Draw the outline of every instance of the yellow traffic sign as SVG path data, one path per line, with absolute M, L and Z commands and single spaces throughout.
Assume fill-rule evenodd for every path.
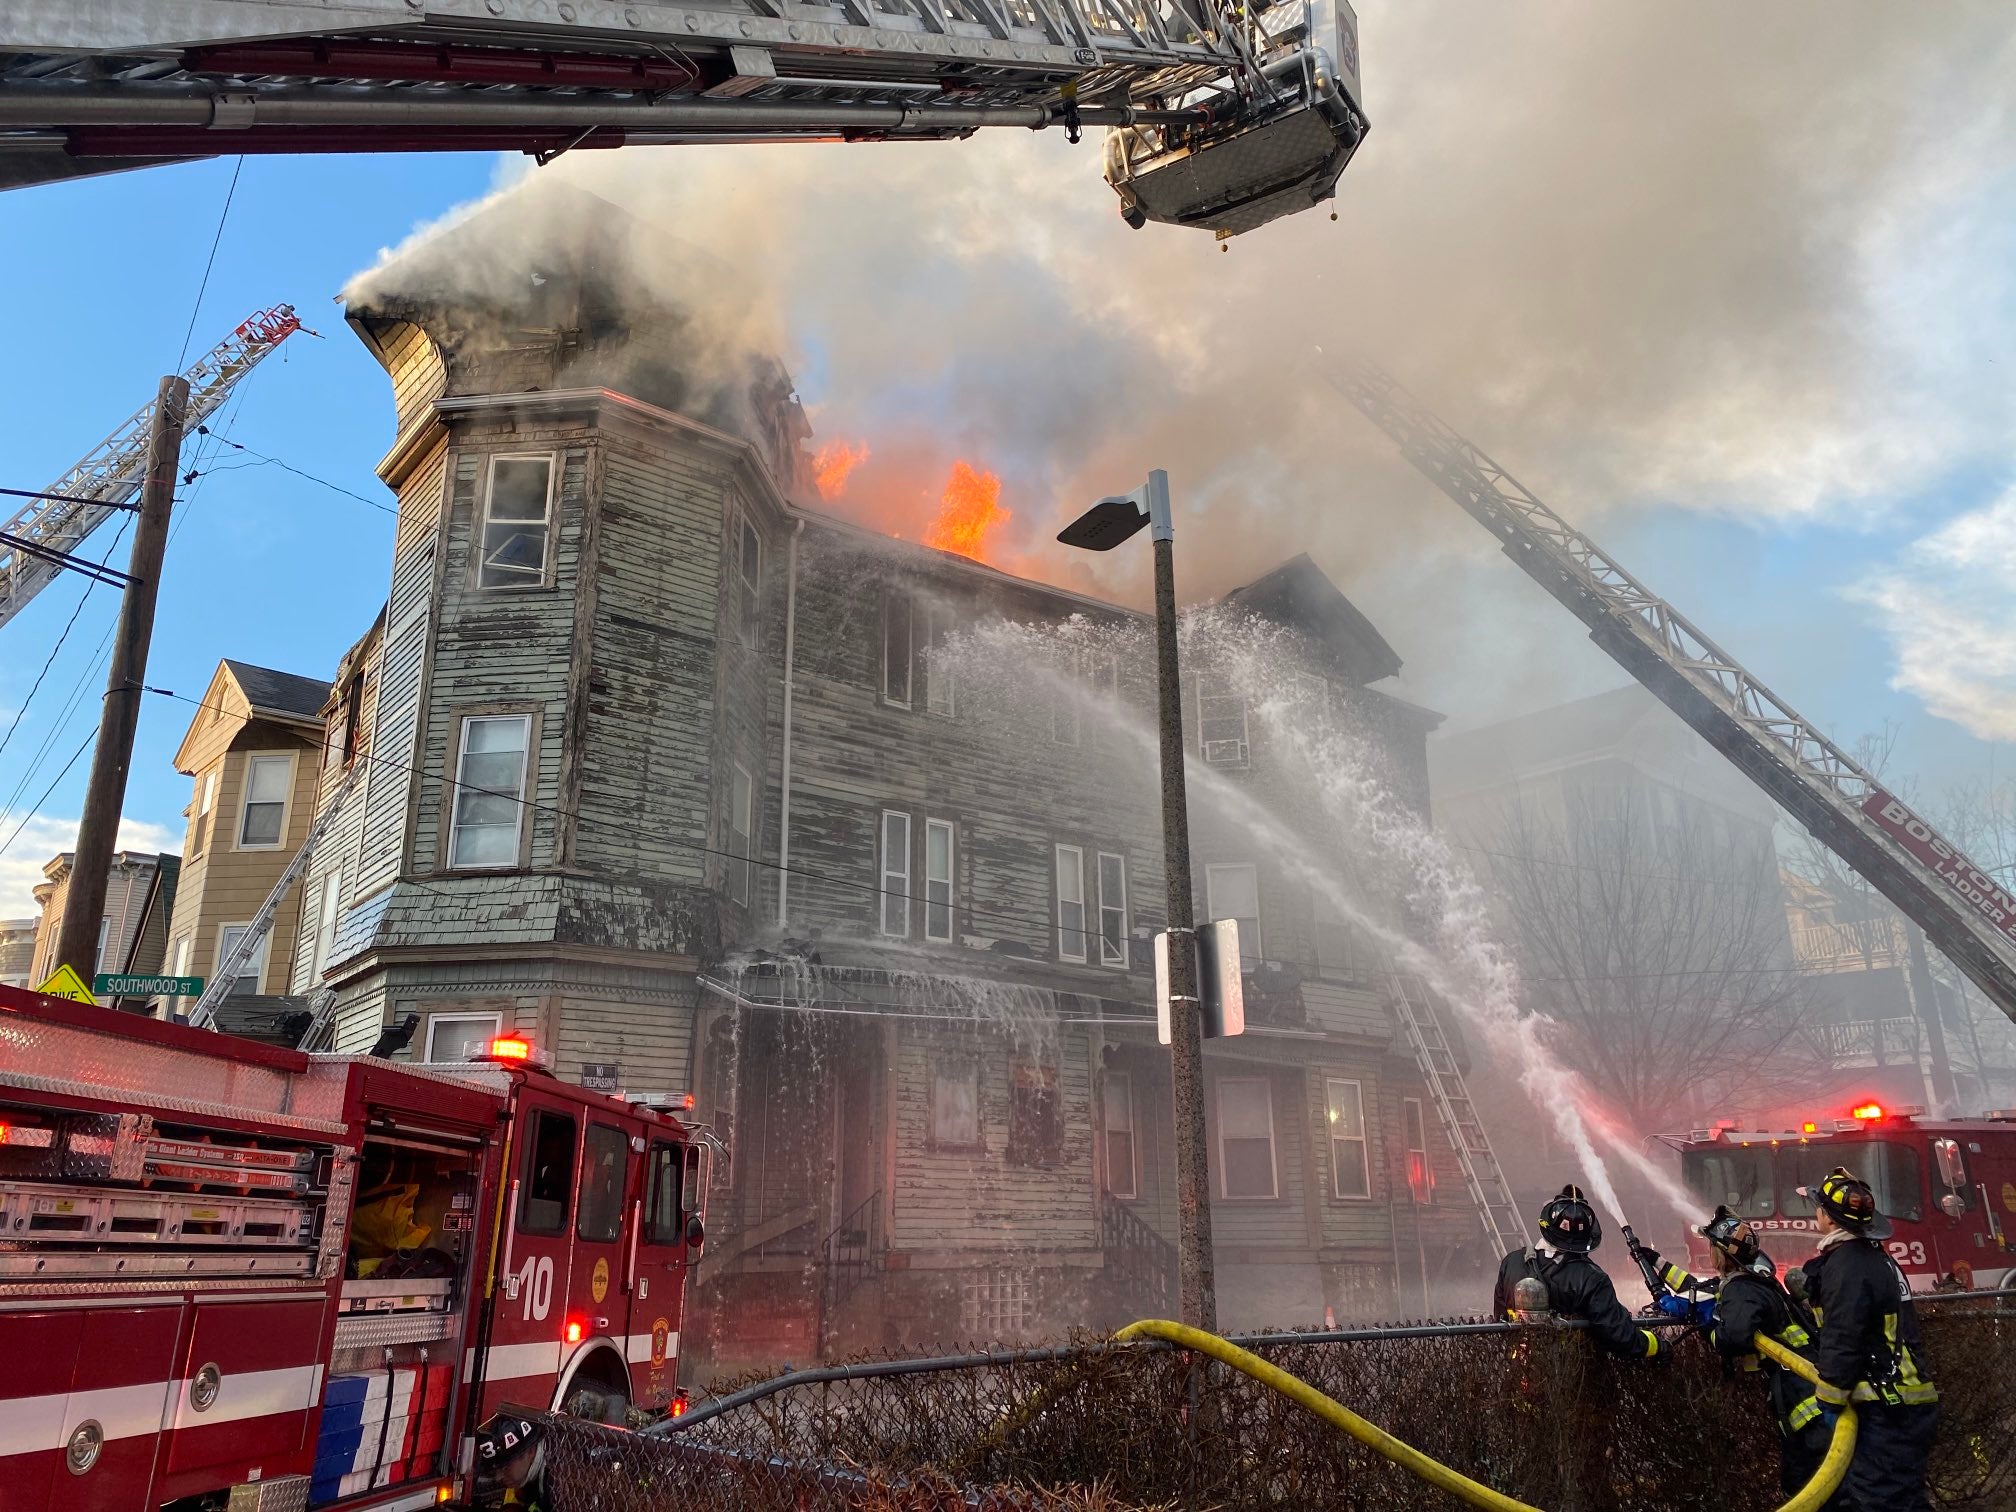
M 96 1006 L 99 1002 L 75 970 L 66 963 L 59 968 L 36 990 L 43 995 L 63 998 Z

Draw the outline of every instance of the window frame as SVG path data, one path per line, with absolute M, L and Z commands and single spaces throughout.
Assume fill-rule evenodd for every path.
M 258 949 L 253 969 L 240 974 L 233 986 L 230 995 L 263 995 L 265 973 L 269 962 L 273 932 L 269 928 Z M 228 937 L 231 931 L 250 931 L 252 920 L 224 922 L 219 924 L 212 973 L 213 978 L 225 959 L 229 948 Z M 248 989 L 242 986 L 249 979 L 254 984 Z
M 1326 1075 L 1324 1079 L 1325 1132 L 1329 1147 L 1333 1199 L 1341 1201 L 1372 1201 L 1370 1150 L 1370 1131 L 1366 1120 L 1363 1084 L 1361 1079 Z M 1336 1133 L 1335 1093 L 1338 1088 L 1349 1088 L 1351 1100 L 1355 1105 L 1359 1132 L 1356 1136 Z M 1347 1191 L 1342 1179 L 1344 1168 L 1339 1156 L 1340 1145 L 1356 1145 L 1354 1171 L 1361 1179 L 1363 1191 Z
M 311 990 L 318 989 L 332 953 L 336 931 L 340 923 L 343 874 L 340 865 L 324 874 L 318 899 L 306 983 Z
M 111 917 L 108 913 L 101 916 L 99 937 L 94 956 L 94 974 L 105 970 L 104 955 L 110 940 Z
M 741 762 L 730 760 L 727 825 L 728 830 L 726 891 L 730 900 L 746 908 L 751 905 L 754 894 L 755 848 L 755 786 L 752 774 Z M 741 831 L 737 829 L 737 785 L 741 787 Z
M 574 1237 L 579 1242 L 593 1244 L 613 1244 L 622 1240 L 624 1212 L 628 1190 L 629 1137 L 619 1126 L 591 1117 L 582 1129 L 575 1208 Z M 613 1137 L 618 1163 L 613 1208 L 593 1233 L 585 1230 L 591 1211 L 591 1195 L 599 1201 L 603 1193 L 590 1193 L 590 1147 L 598 1135 Z
M 1197 703 L 1197 722 L 1200 758 L 1207 764 L 1232 769 L 1248 768 L 1251 762 L 1250 698 L 1227 672 L 1200 671 L 1195 674 L 1194 690 Z M 1240 733 L 1235 742 L 1224 736 L 1213 739 L 1206 736 L 1206 722 L 1229 722 L 1229 716 L 1222 713 L 1214 715 L 1207 712 L 1209 706 L 1234 702 L 1239 704 Z M 1210 747 L 1229 743 L 1236 744 L 1236 752 L 1215 757 L 1210 754 Z M 1207 682 L 1213 680 L 1232 690 L 1228 692 L 1207 691 Z
M 764 542 L 760 531 L 747 513 L 737 514 L 731 575 L 734 586 L 734 631 L 739 643 L 746 647 L 758 647 L 761 639 L 761 606 L 764 563 Z M 754 546 L 755 568 L 753 579 L 748 573 L 750 545 Z
M 1138 1200 L 1140 1193 L 1140 1157 L 1133 1078 L 1131 1072 L 1107 1072 L 1103 1078 L 1101 1092 L 1102 1182 L 1108 1195 L 1123 1201 Z M 1114 1166 L 1112 1140 L 1115 1132 L 1125 1132 L 1128 1149 L 1128 1188 L 1122 1192 L 1112 1181 Z M 1116 1085 L 1125 1088 L 1127 1120 L 1123 1131 L 1113 1121 L 1112 1091 Z
M 567 1235 L 577 1203 L 582 1141 L 581 1120 L 573 1113 L 545 1107 L 532 1108 L 533 1127 L 526 1142 L 518 1173 L 522 1186 L 516 1218 L 517 1232 L 540 1237 L 560 1238 Z M 570 1158 L 564 1188 L 566 1194 L 559 1213 L 550 1226 L 534 1224 L 530 1212 L 531 1204 L 536 1200 L 533 1195 L 532 1165 L 540 1150 L 541 1140 L 548 1122 L 564 1123 L 569 1129 Z
M 925 660 L 924 671 L 926 712 L 940 718 L 953 719 L 957 717 L 956 679 L 948 664 L 941 663 L 936 656 L 950 630 L 951 613 L 943 608 L 927 606 L 925 610 Z M 914 685 L 915 671 L 914 666 L 912 674 Z
M 531 829 L 527 797 L 539 735 L 537 710 L 520 706 L 459 710 L 455 738 L 450 749 L 447 800 L 444 805 L 441 871 L 455 873 L 496 873 L 523 869 L 528 863 Z M 512 798 L 516 813 L 516 843 L 510 860 L 493 862 L 458 862 L 455 842 L 464 825 L 459 811 L 464 793 L 476 786 L 463 779 L 470 729 L 479 722 L 519 721 L 525 730 L 518 790 Z M 505 796 L 482 788 L 484 794 Z
M 1010 1056 L 1008 1064 L 1008 1132 L 1004 1147 L 1004 1163 L 1020 1169 L 1053 1170 L 1063 1165 L 1064 1127 L 1059 1067 L 1055 1062 L 1031 1056 Z M 1025 1105 L 1024 1091 L 1032 1093 Z
M 292 803 L 297 768 L 295 751 L 268 751 L 246 752 L 245 773 L 233 850 L 253 853 L 285 849 L 291 819 Z M 276 838 L 270 842 L 247 841 L 246 834 L 254 802 L 254 780 L 261 763 L 284 763 L 283 794 L 278 803 L 280 814 Z M 272 807 L 274 800 L 260 801 L 259 807 Z
M 559 451 L 539 452 L 503 452 L 487 454 L 483 474 L 483 497 L 470 553 L 473 590 L 480 592 L 514 592 L 531 591 L 551 587 L 555 577 L 554 537 L 557 495 L 563 468 Z M 486 582 L 484 578 L 489 553 L 488 538 L 492 525 L 531 526 L 534 520 L 496 522 L 492 517 L 497 467 L 506 462 L 544 462 L 548 469 L 543 513 L 536 523 L 542 533 L 541 567 L 535 582 L 529 574 L 519 574 L 520 581 Z
M 1419 1156 L 1421 1173 L 1420 1194 L 1414 1198 L 1421 1206 L 1433 1205 L 1436 1185 L 1432 1157 L 1429 1151 L 1424 1099 L 1411 1097 L 1402 1097 L 1402 1141 L 1406 1163 L 1406 1175 L 1411 1195 L 1415 1192 L 1413 1169 L 1415 1157 Z M 1418 1145 L 1413 1141 L 1417 1126 L 1421 1137 Z
M 956 881 L 958 852 L 956 823 L 952 820 L 927 817 L 924 829 L 923 875 L 924 879 L 924 921 L 923 938 L 928 942 L 952 943 L 957 935 L 956 900 Z M 942 882 L 945 892 L 942 905 L 933 897 L 933 889 L 941 884 L 932 874 L 931 849 L 933 835 L 939 831 L 945 835 L 945 875 Z M 940 907 L 944 910 L 944 933 L 935 933 L 932 928 L 933 910 Z
M 878 933 L 885 938 L 910 938 L 910 906 L 913 880 L 912 837 L 912 816 L 904 810 L 882 809 L 878 828 L 879 869 L 878 900 Z M 900 820 L 902 828 L 901 845 L 891 845 L 891 820 Z M 889 928 L 892 905 L 901 907 L 901 928 L 894 930 Z M 900 855 L 901 870 L 892 869 L 892 856 Z M 891 886 L 899 878 L 901 885 Z
M 1054 745 L 1072 748 L 1080 747 L 1082 740 L 1082 710 L 1076 700 L 1084 663 L 1082 648 L 1071 648 L 1064 652 L 1056 669 L 1059 686 L 1054 689 L 1051 704 L 1051 740 Z
M 447 1024 L 487 1023 L 490 1038 L 495 1038 L 502 1030 L 502 1010 L 478 1011 L 451 1010 L 429 1014 L 423 1045 L 424 1064 L 447 1064 L 458 1065 L 466 1062 L 440 1061 L 436 1055 L 436 1040 L 437 1026 Z
M 1053 844 L 1053 886 L 1055 895 L 1056 943 L 1059 961 L 1085 965 L 1089 959 L 1089 936 L 1083 860 L 1085 850 L 1081 845 L 1061 843 Z M 1064 894 L 1064 858 L 1067 851 L 1071 856 L 1076 879 L 1076 905 L 1079 910 L 1079 922 L 1076 931 L 1067 930 L 1064 909 L 1069 901 Z M 1078 936 L 1078 947 L 1075 955 L 1067 946 L 1067 936 L 1072 933 Z
M 653 1137 L 647 1151 L 644 1177 L 645 1195 L 643 1219 L 639 1242 L 652 1247 L 683 1246 L 685 1224 L 688 1210 L 685 1204 L 685 1170 L 687 1145 L 677 1141 Z M 669 1237 L 664 1226 L 668 1216 L 661 1212 L 661 1199 L 666 1193 L 659 1177 L 666 1166 L 671 1170 L 670 1194 Z
M 881 608 L 881 639 L 880 698 L 885 706 L 906 710 L 913 710 L 916 690 L 916 625 L 917 607 L 914 595 L 908 590 L 889 585 L 883 589 Z M 893 611 L 898 603 L 903 607 L 905 640 L 901 665 L 903 669 L 904 684 L 900 697 L 891 688 L 891 638 Z
M 1226 913 L 1216 907 L 1214 877 L 1215 873 L 1243 871 L 1251 874 L 1254 907 L 1252 937 L 1249 942 L 1242 928 L 1240 944 L 1242 963 L 1265 959 L 1263 951 L 1264 931 L 1261 911 L 1260 880 L 1257 862 L 1213 862 L 1205 865 L 1207 919 L 1213 921 L 1224 916 L 1242 920 L 1245 916 Z
M 198 859 L 204 854 L 209 826 L 208 822 L 214 803 L 219 768 L 214 765 L 197 777 L 197 789 L 189 834 L 190 860 Z
M 1130 964 L 1129 932 L 1131 920 L 1128 897 L 1127 863 L 1125 853 L 1100 851 L 1096 853 L 1095 868 L 1097 885 L 1098 939 L 1098 964 L 1106 969 L 1127 970 Z M 1117 864 L 1119 901 L 1116 908 L 1108 904 L 1106 864 L 1109 860 Z M 1109 954 L 1106 932 L 1107 914 L 1115 912 L 1119 915 L 1118 939 L 1119 943 L 1117 954 Z
M 927 1058 L 928 1073 L 927 1144 L 933 1152 L 968 1153 L 984 1153 L 986 1148 L 986 1131 L 984 1109 L 982 1104 L 979 1057 L 972 1055 L 953 1055 Z M 970 1082 L 972 1089 L 972 1140 L 967 1142 L 941 1136 L 939 1130 L 940 1082 L 955 1074 Z
M 1218 1196 L 1223 1200 L 1237 1202 L 1279 1201 L 1280 1197 L 1279 1131 L 1274 1112 L 1272 1078 L 1262 1076 L 1218 1076 L 1214 1082 L 1213 1105 L 1216 1116 L 1216 1161 L 1220 1175 Z M 1226 1088 L 1239 1085 L 1259 1085 L 1265 1097 L 1268 1129 L 1267 1138 L 1270 1161 L 1270 1190 L 1265 1193 L 1233 1193 L 1230 1189 L 1231 1169 L 1226 1157 L 1227 1139 L 1224 1102 Z M 1252 1136 L 1242 1136 L 1240 1140 L 1250 1140 Z

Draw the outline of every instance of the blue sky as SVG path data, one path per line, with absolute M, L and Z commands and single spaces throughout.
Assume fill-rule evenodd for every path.
M 1715 57 L 1742 98 L 1766 141 L 1675 139 L 1665 90 L 1721 87 L 1666 56 L 1672 39 L 1606 8 L 1564 0 L 1592 66 L 1478 134 L 1452 100 L 1562 36 L 1489 11 L 1455 33 L 1402 7 L 1366 3 L 1368 53 L 1443 87 L 1394 95 L 1340 195 L 1341 225 L 1308 215 L 1219 252 L 1184 232 L 1119 228 L 1089 149 L 1043 139 L 906 148 L 716 149 L 574 155 L 559 166 L 605 194 L 630 195 L 781 288 L 746 298 L 780 305 L 791 358 L 823 432 L 895 444 L 924 411 L 935 441 L 999 459 L 1031 550 L 1064 500 L 1107 490 L 1166 460 L 1203 529 L 1225 520 L 1224 570 L 1256 571 L 1304 542 L 1397 644 L 1408 691 L 1464 726 L 1620 683 L 1622 676 L 1437 493 L 1386 459 L 1364 475 L 1365 511 L 1308 523 L 1240 507 L 1321 467 L 1378 454 L 1354 418 L 1306 392 L 1214 394 L 1199 384 L 1280 324 L 1317 341 L 1396 309 L 1414 339 L 1393 361 L 1468 431 L 1823 726 L 1845 740 L 1894 720 L 1903 730 L 1896 763 L 1932 787 L 2009 768 L 2010 756 L 1969 731 L 2016 732 L 2016 638 L 2006 590 L 2016 558 L 2008 338 L 2016 333 L 2016 174 L 1996 56 L 1960 39 L 1904 59 L 1942 87 L 1904 92 L 1893 162 L 1870 168 L 1854 111 L 1816 113 L 1810 101 L 1888 92 L 1883 47 L 1817 51 L 1795 25 L 1761 38 L 1757 58 Z M 0 371 L 0 486 L 43 487 L 150 395 L 181 349 L 235 164 L 227 159 L 12 192 L 0 199 L 14 361 Z M 393 436 L 388 388 L 331 298 L 386 247 L 513 172 L 490 156 L 246 159 L 189 345 L 200 352 L 256 307 L 289 301 L 324 339 L 297 336 L 246 380 L 219 424 L 232 439 L 370 499 L 389 501 L 372 470 Z M 224 656 L 321 677 L 369 622 L 387 586 L 391 516 L 242 453 L 224 452 L 186 495 L 166 572 L 149 681 L 195 697 Z M 74 824 L 89 757 L 43 793 L 81 738 L 104 685 L 96 654 L 117 606 L 96 590 L 0 759 L 1 838 L 29 822 L 0 862 L 0 916 L 28 911 L 26 888 Z M 191 708 L 153 697 L 145 705 L 127 807 L 136 842 L 179 848 L 188 784 L 169 766 Z M 20 706 L 81 592 L 69 579 L 0 631 L 0 731 Z M 1103 407 L 1143 364 L 1169 381 L 1148 394 L 1169 412 Z M 1503 163 L 1540 161 L 1524 181 Z

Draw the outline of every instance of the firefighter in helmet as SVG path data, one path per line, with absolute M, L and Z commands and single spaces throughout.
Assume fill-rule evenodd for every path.
M 1494 1317 L 1512 1318 L 1529 1309 L 1519 1296 L 1521 1282 L 1537 1279 L 1544 1285 L 1552 1312 L 1558 1317 L 1585 1320 L 1598 1344 L 1607 1351 L 1627 1358 L 1650 1359 L 1661 1353 L 1657 1335 L 1638 1326 L 1618 1299 L 1610 1277 L 1589 1257 L 1603 1237 L 1596 1214 L 1581 1189 L 1570 1183 L 1544 1206 L 1537 1222 L 1545 1251 L 1529 1245 L 1509 1252 L 1502 1262 L 1494 1297 Z
M 1856 1448 L 1844 1484 L 1847 1506 L 1858 1512 L 1930 1512 L 1926 1468 L 1937 1429 L 1938 1395 L 1925 1358 L 1908 1282 L 1878 1241 L 1892 1230 L 1868 1185 L 1838 1166 L 1815 1187 L 1799 1187 L 1799 1194 L 1813 1202 L 1820 1235 L 1816 1257 L 1805 1266 L 1806 1286 L 1819 1325 L 1813 1355 L 1821 1378 L 1815 1397 L 1829 1423 L 1852 1400 L 1859 1418 Z
M 546 1512 L 547 1504 L 544 1492 L 545 1455 L 544 1430 L 533 1421 L 507 1410 L 485 1420 L 475 1432 L 475 1465 L 483 1483 L 479 1496 L 479 1505 L 522 1509 L 526 1512 Z
M 1812 1384 L 1756 1351 L 1754 1339 L 1765 1336 L 1810 1359 L 1812 1355 L 1813 1320 L 1807 1309 L 1784 1288 L 1753 1224 L 1720 1205 L 1711 1220 L 1696 1230 L 1709 1241 L 1716 1263 L 1715 1300 L 1708 1336 L 1729 1371 L 1760 1377 L 1781 1438 L 1781 1488 L 1788 1496 L 1808 1484 L 1830 1448 L 1832 1433 Z M 1824 1512 L 1845 1512 L 1848 1504 L 1839 1493 L 1824 1504 Z

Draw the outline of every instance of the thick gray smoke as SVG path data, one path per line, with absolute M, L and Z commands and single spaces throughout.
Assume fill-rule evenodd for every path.
M 1554 650 L 1523 690 L 1496 659 L 1489 688 L 1438 679 L 1437 696 L 1480 714 L 1615 677 L 1591 652 L 1562 667 L 1569 636 L 1466 523 L 1312 372 L 1313 347 L 1367 349 L 1579 522 L 1653 500 L 1745 513 L 1874 515 L 1964 460 L 2003 454 L 2016 424 L 1987 333 L 1927 317 L 1956 307 L 2007 308 L 2016 286 L 2003 221 L 1968 214 L 2016 165 L 2006 86 L 2016 74 L 2016 28 L 1995 0 L 1922 9 L 1874 3 L 1619 5 L 1602 0 L 1414 5 L 1368 0 L 1361 8 L 1373 135 L 1340 186 L 1337 222 L 1309 213 L 1217 250 L 1205 235 L 1121 225 L 1091 142 L 1073 149 L 1058 134 L 991 134 L 958 144 L 579 151 L 532 175 L 522 223 L 528 239 L 580 229 L 538 209 L 545 184 L 580 184 L 715 254 L 729 272 L 713 278 L 654 262 L 649 237 L 634 245 L 644 277 L 677 282 L 780 345 L 825 437 L 871 447 L 840 505 L 915 536 L 955 455 L 1003 474 L 1008 566 L 1139 595 L 1142 552 L 1075 561 L 1046 543 L 1070 509 L 1166 466 L 1188 529 L 1186 597 L 1224 588 L 1305 548 L 1405 646 L 1411 661 L 1455 667 L 1482 627 L 1534 623 Z

